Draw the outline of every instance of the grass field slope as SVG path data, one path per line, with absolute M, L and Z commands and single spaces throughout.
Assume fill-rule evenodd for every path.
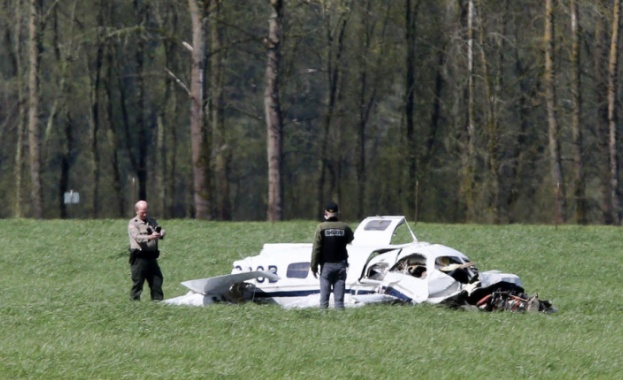
M 445 244 L 466 253 L 481 270 L 497 269 L 519 274 L 528 294 L 539 293 L 541 298 L 550 300 L 559 311 L 553 314 L 484 313 L 453 310 L 431 305 L 407 306 L 372 305 L 343 311 L 310 309 L 286 310 L 273 305 L 216 305 L 204 308 L 168 306 L 147 301 L 129 302 L 130 281 L 127 247 L 127 220 L 59 221 L 19 220 L 0 220 L 0 379 L 414 379 L 618 379 L 623 372 L 622 281 L 623 235 L 620 228 L 601 226 L 499 226 L 418 224 L 412 226 L 419 240 Z M 230 273 L 232 260 L 258 253 L 263 243 L 311 242 L 316 221 L 266 222 L 205 222 L 190 220 L 161 220 L 168 237 L 161 243 L 165 298 L 185 294 L 181 281 Z

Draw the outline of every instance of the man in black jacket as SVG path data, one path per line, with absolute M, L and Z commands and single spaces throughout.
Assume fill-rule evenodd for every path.
M 354 235 L 352 229 L 345 223 L 338 221 L 338 204 L 331 202 L 326 206 L 324 216 L 326 221 L 319 224 L 316 228 L 312 252 L 311 265 L 311 270 L 316 279 L 320 268 L 320 308 L 328 308 L 330 293 L 333 292 L 335 308 L 344 309 L 345 282 L 347 277 L 348 257 L 346 246 L 353 241 Z

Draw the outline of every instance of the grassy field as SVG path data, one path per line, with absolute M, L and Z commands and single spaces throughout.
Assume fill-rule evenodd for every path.
M 128 301 L 129 285 L 126 220 L 60 221 L 0 220 L 0 378 L 5 379 L 392 379 L 411 378 L 460 379 L 616 379 L 623 370 L 623 336 L 621 286 L 623 235 L 618 227 L 491 226 L 419 224 L 413 227 L 420 240 L 441 243 L 461 250 L 477 263 L 480 270 L 497 269 L 519 274 L 528 293 L 537 292 L 560 310 L 552 315 L 455 311 L 431 305 L 409 306 L 372 305 L 343 311 L 285 310 L 277 306 L 241 305 L 218 305 L 205 308 L 177 307 L 148 302 L 132 303 Z M 316 221 L 298 221 L 278 223 L 244 222 L 224 223 L 183 220 L 161 221 L 169 236 L 161 243 L 165 298 L 186 294 L 181 281 L 230 273 L 232 260 L 258 253 L 264 242 L 311 242 Z

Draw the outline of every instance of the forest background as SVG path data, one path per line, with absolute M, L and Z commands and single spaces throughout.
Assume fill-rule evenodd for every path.
M 621 224 L 621 142 L 618 114 L 621 107 L 620 54 L 620 0 L 130 0 L 0 0 L 0 139 L 0 217 L 59 218 L 114 218 L 131 216 L 136 199 L 148 199 L 151 213 L 161 218 L 190 218 L 220 220 L 274 220 L 316 218 L 329 198 L 340 203 L 343 218 L 354 221 L 371 214 L 398 214 L 428 222 Z

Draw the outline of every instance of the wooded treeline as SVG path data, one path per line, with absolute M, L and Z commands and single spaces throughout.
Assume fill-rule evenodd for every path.
M 0 217 L 65 218 L 128 218 L 137 199 L 149 200 L 151 213 L 158 217 L 227 220 L 275 220 L 318 217 L 325 202 L 331 199 L 341 203 L 343 219 L 354 220 L 373 214 L 399 214 L 428 222 L 621 224 L 621 145 L 619 111 L 621 107 L 620 52 L 621 0 L 117 0 L 0 0 L 0 76 Z M 79 204 L 65 204 L 65 193 L 80 192 Z

